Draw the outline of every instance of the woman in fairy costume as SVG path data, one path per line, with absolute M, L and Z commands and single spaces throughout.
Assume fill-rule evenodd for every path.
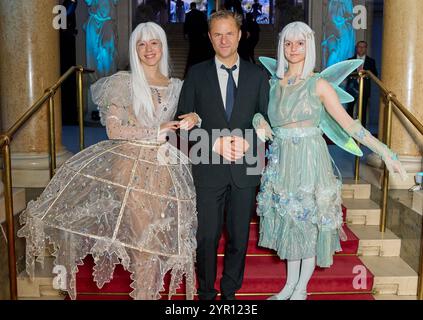
M 46 249 L 53 245 L 54 264 L 66 270 L 61 288 L 67 291 L 72 299 L 76 298 L 76 274 L 85 257 L 91 254 L 95 264 L 93 274 L 94 280 L 99 288 L 112 280 L 115 266 L 120 263 L 131 273 L 131 298 L 144 300 L 159 299 L 164 288 L 164 276 L 170 271 L 169 299 L 186 276 L 186 299 L 193 299 L 195 291 L 194 263 L 195 259 L 197 218 L 196 214 L 195 193 L 190 164 L 187 157 L 166 141 L 166 134 L 179 128 L 191 129 L 197 122 L 199 117 L 192 113 L 180 116 L 181 121 L 173 121 L 182 84 L 181 80 L 169 77 L 168 50 L 166 35 L 163 29 L 155 23 L 147 22 L 137 26 L 130 38 L 130 53 L 131 72 L 119 72 L 111 76 L 100 79 L 91 88 L 93 101 L 99 106 L 102 122 L 106 127 L 109 140 L 100 142 L 76 154 L 62 165 L 37 201 L 30 201 L 20 220 L 24 225 L 17 234 L 26 238 L 26 270 L 33 277 L 35 262 L 43 263 Z
M 334 173 L 331 158 L 325 141 L 322 136 L 322 131 L 340 147 L 354 154 L 363 155 L 351 137 L 352 137 L 382 157 L 390 172 L 399 172 L 402 177 L 406 174 L 396 155 L 361 126 L 360 122 L 351 118 L 341 104 L 351 101 L 352 97 L 337 86 L 363 62 L 359 60 L 351 60 L 338 63 L 318 74 L 312 73 L 315 66 L 315 45 L 314 32 L 303 22 L 295 22 L 285 26 L 280 35 L 278 49 L 278 61 L 268 58 L 259 59 L 272 74 L 268 114 L 270 125 L 260 113 L 254 116 L 253 124 L 262 140 L 273 140 L 269 150 L 269 161 L 263 173 L 260 191 L 257 197 L 258 205 L 257 212 L 260 218 L 260 232 L 259 245 L 275 250 L 281 259 L 287 260 L 287 281 L 284 288 L 269 299 L 274 300 L 305 300 L 307 296 L 307 285 L 313 273 L 316 263 L 320 267 L 330 267 L 333 262 L 333 253 L 341 251 L 340 240 L 345 240 L 345 234 L 342 229 L 341 189 L 342 183 Z

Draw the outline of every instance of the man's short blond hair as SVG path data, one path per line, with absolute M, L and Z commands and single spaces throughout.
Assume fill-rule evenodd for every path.
M 215 20 L 232 18 L 235 22 L 238 29 L 239 30 L 241 29 L 242 21 L 243 21 L 243 17 L 238 13 L 227 10 L 219 10 L 211 15 L 208 21 L 208 27 L 210 31 L 212 23 Z

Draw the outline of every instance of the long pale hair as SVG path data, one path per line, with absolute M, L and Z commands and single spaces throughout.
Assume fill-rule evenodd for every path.
M 277 63 L 277 70 L 276 74 L 278 78 L 283 79 L 286 71 L 288 68 L 288 62 L 285 57 L 284 46 L 284 42 L 287 40 L 305 40 L 306 44 L 306 56 L 302 74 L 300 79 L 304 79 L 314 70 L 316 61 L 316 52 L 314 32 L 308 25 L 302 22 L 292 22 L 284 27 L 279 36 Z
M 133 108 L 134 112 L 141 124 L 149 127 L 154 121 L 154 106 L 150 88 L 145 76 L 142 64 L 138 56 L 137 49 L 137 43 L 140 41 L 148 41 L 153 39 L 157 39 L 161 42 L 162 50 L 162 56 L 159 65 L 159 70 L 165 77 L 169 77 L 170 70 L 169 67 L 169 57 L 167 40 L 165 32 L 158 24 L 151 22 L 146 22 L 138 25 L 132 33 L 130 39 L 130 50 L 129 54 L 130 58 L 130 63 L 132 82 L 132 90 Z

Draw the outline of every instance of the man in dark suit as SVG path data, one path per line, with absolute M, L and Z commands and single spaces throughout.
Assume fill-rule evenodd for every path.
M 196 2 L 191 2 L 190 7 L 190 11 L 186 14 L 184 26 L 184 35 L 189 41 L 189 49 L 187 62 L 185 72 L 185 76 L 191 66 L 198 63 L 209 59 L 212 55 L 212 51 L 210 47 L 209 40 L 207 36 L 208 29 L 207 22 L 207 18 L 205 14 L 196 8 Z
M 364 60 L 364 64 L 360 66 L 357 70 L 357 72 L 361 71 L 362 69 L 370 71 L 378 77 L 375 60 L 368 56 L 367 55 L 367 42 L 363 41 L 359 41 L 356 45 L 356 55 L 348 60 L 355 59 L 360 59 Z M 353 117 L 354 107 L 357 102 L 358 105 L 359 91 L 359 83 L 356 77 L 350 77 L 347 82 L 347 90 L 355 99 L 355 101 L 348 104 L 347 111 L 351 117 Z M 367 107 L 371 92 L 371 82 L 369 78 L 365 78 L 364 82 L 363 103 L 362 124 L 365 128 L 367 117 Z
M 188 73 L 181 92 L 176 118 L 180 120 L 182 114 L 198 115 L 201 120 L 201 128 L 194 128 L 189 134 L 204 133 L 195 146 L 199 144 L 206 145 L 200 152 L 207 152 L 208 159 L 217 158 L 218 162 L 193 164 L 192 170 L 197 196 L 198 225 L 197 236 L 197 274 L 199 282 L 199 298 L 205 300 L 215 299 L 217 292 L 214 287 L 217 267 L 217 249 L 224 222 L 224 212 L 226 207 L 226 227 L 228 239 L 225 251 L 223 275 L 220 284 L 222 299 L 235 299 L 235 293 L 242 285 L 249 232 L 249 225 L 255 206 L 256 187 L 260 184 L 260 170 L 256 170 L 254 174 L 250 174 L 249 169 L 255 165 L 248 161 L 248 154 L 257 155 L 258 141 L 252 126 L 253 115 L 259 112 L 267 118 L 267 110 L 269 90 L 268 78 L 265 72 L 255 65 L 239 58 L 237 49 L 241 34 L 240 28 L 242 19 L 238 14 L 223 10 L 213 14 L 209 21 L 209 36 L 215 51 L 215 57 L 192 67 Z M 181 128 L 186 125 L 187 118 L 183 117 Z

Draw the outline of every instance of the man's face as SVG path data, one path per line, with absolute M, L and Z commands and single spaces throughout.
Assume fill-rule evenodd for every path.
M 362 43 L 358 43 L 356 49 L 357 53 L 359 56 L 363 56 L 367 54 L 367 46 L 366 44 L 361 42 Z
M 230 18 L 223 18 L 212 21 L 209 32 L 209 37 L 218 58 L 223 59 L 229 58 L 237 53 L 238 46 L 241 36 L 241 31 L 237 27 L 235 19 Z

